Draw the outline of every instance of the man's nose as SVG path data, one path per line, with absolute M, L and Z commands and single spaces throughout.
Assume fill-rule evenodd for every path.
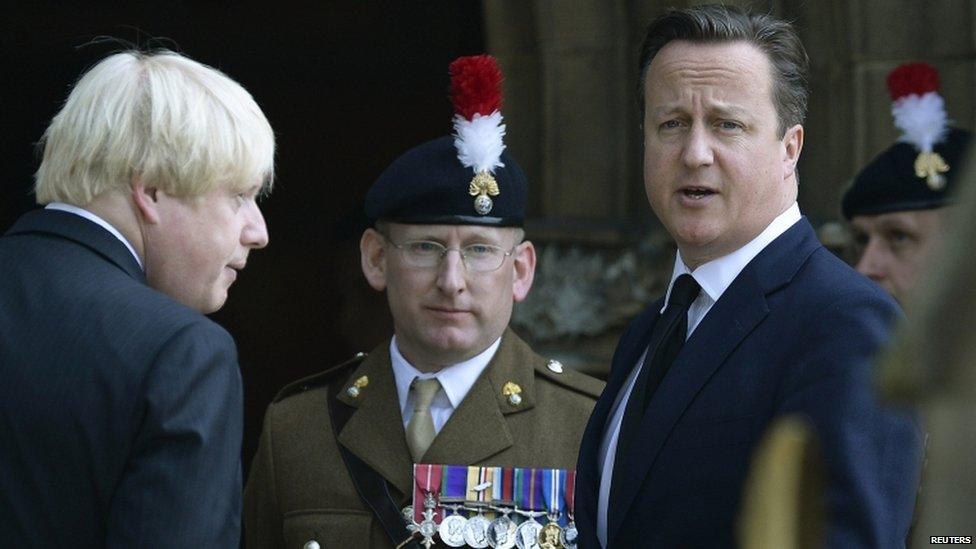
M 860 273 L 877 282 L 884 279 L 886 275 L 887 256 L 876 239 L 869 240 L 855 266 L 855 269 Z
M 249 207 L 253 210 L 249 212 L 247 221 L 242 232 L 241 241 L 243 246 L 256 249 L 264 248 L 269 243 L 269 237 L 265 220 L 263 215 L 256 203 L 252 203 Z
M 465 287 L 465 277 L 467 273 L 460 250 L 454 249 L 446 249 L 441 259 L 438 270 L 437 286 L 445 293 L 452 295 L 458 294 L 464 291 Z
M 699 124 L 692 124 L 686 135 L 686 140 L 684 144 L 683 156 L 683 160 L 687 167 L 694 168 L 711 165 L 713 161 L 713 155 L 710 136 L 706 128 Z

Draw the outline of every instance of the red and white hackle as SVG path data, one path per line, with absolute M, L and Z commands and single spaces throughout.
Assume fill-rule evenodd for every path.
M 458 158 L 462 165 L 473 170 L 474 176 L 469 185 L 469 194 L 475 197 L 474 206 L 477 213 L 487 215 L 493 207 L 491 196 L 497 196 L 501 193 L 493 174 L 496 168 L 505 166 L 500 159 L 505 147 L 503 140 L 505 128 L 500 110 L 502 99 L 502 74 L 495 58 L 489 55 L 459 57 L 448 68 L 451 79 L 450 95 L 455 111 L 453 119 L 454 143 L 458 153 Z
M 892 108 L 895 124 L 903 133 L 899 140 L 914 145 L 919 152 L 914 164 L 916 176 L 925 179 L 929 187 L 935 190 L 943 188 L 947 182 L 943 174 L 950 170 L 944 159 L 934 151 L 934 146 L 944 140 L 948 132 L 948 120 L 943 97 L 938 93 L 939 85 L 939 75 L 935 68 L 925 63 L 912 63 L 899 66 L 890 73 L 887 79 L 887 84 L 893 100 Z

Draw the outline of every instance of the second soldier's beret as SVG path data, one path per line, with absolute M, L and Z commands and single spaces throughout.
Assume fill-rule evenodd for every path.
M 933 150 L 943 158 L 949 170 L 945 174 L 945 184 L 937 188 L 928 185 L 925 178 L 917 176 L 914 165 L 919 152 L 912 144 L 900 142 L 891 146 L 876 157 L 856 175 L 851 185 L 845 193 L 842 202 L 843 215 L 848 219 L 862 215 L 875 215 L 897 211 L 928 209 L 945 206 L 951 200 L 956 179 L 966 158 L 966 152 L 973 136 L 970 132 L 951 127 L 944 141 L 934 146 Z
M 858 173 L 845 193 L 842 202 L 843 216 L 849 220 L 856 216 L 881 214 L 898 211 L 929 209 L 943 206 L 949 202 L 972 135 L 967 131 L 949 126 L 943 98 L 939 92 L 939 75 L 935 68 L 925 63 L 907 63 L 897 67 L 888 74 L 887 84 L 892 100 L 891 110 L 895 125 L 901 132 L 898 141 L 880 154 Z

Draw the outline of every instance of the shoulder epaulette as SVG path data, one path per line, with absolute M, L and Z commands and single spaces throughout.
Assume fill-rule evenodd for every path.
M 585 394 L 594 398 L 599 398 L 604 388 L 605 383 L 596 378 L 590 376 L 581 372 L 564 367 L 558 360 L 551 359 L 544 363 L 536 363 L 535 370 L 544 377 L 562 386 L 580 393 Z
M 281 389 L 273 399 L 275 403 L 290 396 L 302 393 L 310 389 L 325 385 L 338 377 L 343 373 L 356 366 L 367 357 L 367 353 L 359 352 L 355 356 L 348 360 L 325 370 L 290 383 Z

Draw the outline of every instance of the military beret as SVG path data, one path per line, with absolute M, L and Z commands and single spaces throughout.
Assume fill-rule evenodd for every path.
M 910 63 L 899 66 L 888 75 L 887 82 L 892 99 L 892 112 L 895 124 L 902 133 L 898 141 L 880 154 L 858 173 L 845 193 L 842 202 L 843 215 L 848 219 L 861 215 L 876 215 L 889 212 L 937 208 L 949 203 L 972 136 L 970 132 L 948 126 L 944 102 L 938 91 L 939 79 L 937 71 L 926 63 Z
M 443 136 L 415 147 L 399 157 L 382 173 L 367 193 L 365 206 L 366 214 L 372 222 L 382 219 L 403 223 L 492 225 L 501 226 L 521 226 L 524 219 L 527 185 L 525 175 L 507 150 L 500 155 L 502 166 L 496 168 L 493 175 L 497 183 L 498 195 L 491 196 L 492 206 L 488 213 L 481 215 L 474 204 L 478 194 L 472 195 L 470 185 L 475 174 L 459 162 L 453 136 Z
M 406 223 L 431 224 L 456 224 L 502 226 L 521 226 L 524 219 L 527 182 L 524 174 L 503 143 L 506 128 L 500 112 L 502 75 L 495 59 L 487 55 L 457 58 L 450 66 L 451 83 L 450 96 L 454 105 L 453 134 L 429 141 L 413 148 L 393 161 L 383 172 L 367 193 L 364 212 L 373 224 L 380 219 Z
M 894 144 L 880 154 L 858 173 L 844 195 L 842 203 L 843 215 L 848 219 L 861 215 L 875 215 L 896 211 L 928 209 L 941 207 L 949 203 L 952 197 L 956 179 L 961 171 L 972 136 L 971 132 L 951 127 L 945 141 L 934 146 L 933 150 L 943 158 L 947 167 L 944 185 L 935 187 L 928 185 L 924 176 L 918 177 L 914 165 L 919 152 L 912 144 L 902 142 Z

